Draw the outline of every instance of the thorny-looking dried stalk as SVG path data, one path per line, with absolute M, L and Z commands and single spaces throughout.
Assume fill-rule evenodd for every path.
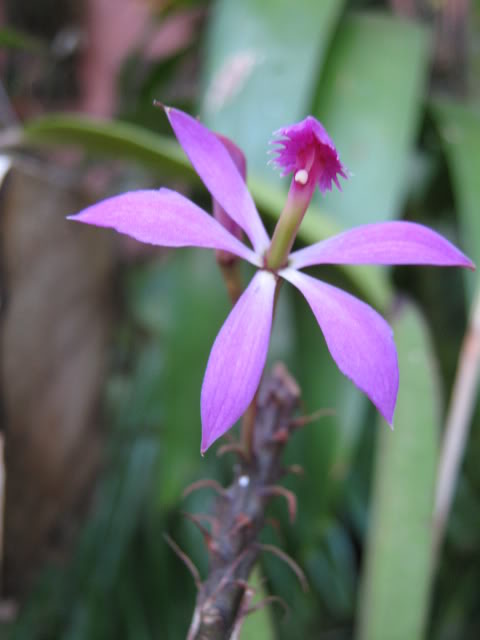
M 204 582 L 199 585 L 194 614 L 187 640 L 224 640 L 237 638 L 244 619 L 255 607 L 251 607 L 252 591 L 247 584 L 250 572 L 262 551 L 273 552 L 289 564 L 299 578 L 302 585 L 306 589 L 306 579 L 298 566 L 280 548 L 259 544 L 259 535 L 266 522 L 265 510 L 269 501 L 279 495 L 287 499 L 290 515 L 295 514 L 295 496 L 276 485 L 286 472 L 281 461 L 283 450 L 291 434 L 297 427 L 292 419 L 298 406 L 300 394 L 298 387 L 283 365 L 278 364 L 262 386 L 259 394 L 255 424 L 252 454 L 250 459 L 240 456 L 232 486 L 217 493 L 210 519 L 212 530 L 210 534 L 201 526 L 209 554 L 209 573 Z

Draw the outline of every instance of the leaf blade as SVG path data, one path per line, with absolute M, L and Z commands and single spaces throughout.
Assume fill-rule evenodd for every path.
M 367 555 L 361 592 L 358 638 L 372 640 L 388 638 L 418 640 L 422 638 L 427 611 L 431 576 L 432 532 L 432 520 L 439 431 L 439 390 L 428 332 L 421 315 L 412 305 L 403 308 L 393 324 L 398 348 L 401 382 L 395 417 L 395 431 L 391 432 L 384 423 L 379 424 L 372 504 L 373 514 L 367 546 Z

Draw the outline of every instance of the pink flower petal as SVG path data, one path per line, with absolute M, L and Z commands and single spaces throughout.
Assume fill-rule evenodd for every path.
M 269 239 L 246 185 L 226 148 L 216 135 L 195 119 L 181 111 L 171 108 L 167 108 L 166 113 L 177 138 L 198 174 L 213 197 L 236 223 L 245 231 L 257 253 L 263 252 L 269 246 Z
M 225 211 L 218 201 L 213 198 L 213 211 L 212 211 L 214 218 L 234 236 L 239 240 L 243 240 L 243 230 Z M 246 159 L 240 148 L 232 141 L 228 138 L 219 134 L 215 134 L 216 136 L 224 146 L 228 152 L 241 176 L 243 181 L 246 182 Z
M 143 242 L 155 245 L 172 247 L 193 246 L 227 250 L 259 267 L 259 260 L 256 254 L 226 231 L 219 223 L 188 199 L 176 192 L 166 189 L 157 190 L 143 190 L 130 192 L 107 199 L 88 208 L 69 219 L 102 227 L 109 227 Z
M 457 266 L 475 269 L 473 263 L 458 249 L 439 234 L 422 225 L 409 222 L 384 222 L 357 227 L 295 252 L 290 255 L 290 266 L 297 269 L 317 264 L 375 264 L 390 265 L 399 264 L 450 266 Z
M 372 401 L 390 425 L 392 423 L 398 388 L 399 379 L 397 357 L 392 330 L 383 318 L 369 306 L 349 294 L 309 276 L 292 269 L 285 269 L 279 274 L 300 290 L 307 300 L 322 330 L 329 350 L 341 372 L 352 380 Z
M 226 432 L 243 414 L 251 402 L 258 387 L 265 364 L 271 329 L 276 278 L 269 272 L 259 270 L 232 310 L 217 337 L 210 354 L 201 392 L 202 437 L 201 452 L 205 452 L 213 442 Z

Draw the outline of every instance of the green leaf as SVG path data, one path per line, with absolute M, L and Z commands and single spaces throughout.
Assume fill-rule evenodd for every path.
M 468 254 L 479 267 L 480 265 L 480 217 L 479 213 L 480 193 L 480 111 L 478 105 L 463 105 L 450 101 L 435 100 L 430 107 L 438 126 L 453 181 L 454 192 L 458 205 L 463 242 Z M 470 294 L 473 293 L 478 276 L 468 271 L 465 275 Z
M 394 323 L 395 337 L 399 355 L 400 387 L 394 420 L 395 430 L 391 432 L 385 422 L 379 420 L 377 456 L 376 460 L 372 504 L 372 512 L 361 601 L 359 638 L 363 640 L 418 640 L 422 638 L 426 619 L 431 579 L 432 519 L 439 432 L 439 387 L 429 333 L 420 313 L 409 305 L 402 308 Z
M 213 253 L 194 250 L 172 252 L 169 262 L 157 262 L 138 269 L 130 275 L 128 286 L 128 307 L 140 326 L 150 332 L 161 345 L 162 359 L 160 366 L 150 372 L 145 364 L 144 385 L 147 396 L 137 415 L 159 414 L 154 407 L 161 406 L 160 437 L 161 445 L 156 486 L 157 504 L 170 505 L 177 500 L 182 491 L 205 466 L 200 455 L 201 424 L 200 419 L 200 393 L 204 372 L 212 344 L 229 311 L 229 301 Z M 146 348 L 150 351 L 155 344 L 149 343 Z
M 332 212 L 346 225 L 380 221 L 399 216 L 404 198 L 408 164 L 419 120 L 423 109 L 424 91 L 429 59 L 429 34 L 418 25 L 381 15 L 366 14 L 349 16 L 343 21 L 335 39 L 322 76 L 314 113 L 324 124 L 339 150 L 342 161 L 353 175 L 343 183 L 343 191 L 330 193 L 321 201 L 323 207 Z
M 241 638 L 247 640 L 274 640 L 275 636 L 272 621 L 272 613 L 277 617 L 282 617 L 282 609 L 278 604 L 274 603 L 266 606 L 253 614 L 247 617 L 241 631 Z M 258 566 L 253 572 L 248 583 L 255 591 L 256 597 L 250 606 L 253 606 L 268 595 L 263 584 L 264 579 Z
M 175 177 L 185 177 L 191 180 L 196 179 L 196 175 L 182 149 L 172 138 L 168 138 L 136 125 L 116 120 L 103 120 L 75 114 L 52 114 L 31 120 L 24 125 L 23 134 L 23 142 L 27 144 L 56 145 L 78 145 L 91 152 L 103 155 L 123 158 L 138 162 L 147 168 L 151 168 L 160 174 Z
M 202 115 L 208 125 L 237 141 L 245 152 L 250 169 L 273 182 L 276 173 L 266 165 L 268 144 L 274 130 L 304 117 L 310 108 L 318 76 L 334 29 L 344 4 L 344 0 L 255 0 L 222 0 L 215 3 L 207 38 Z

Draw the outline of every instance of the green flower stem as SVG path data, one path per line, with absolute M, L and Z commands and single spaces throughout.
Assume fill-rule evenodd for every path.
M 274 271 L 286 266 L 288 257 L 296 237 L 299 228 L 311 200 L 315 186 L 314 180 L 310 178 L 305 185 L 298 183 L 293 177 L 286 203 L 275 228 L 271 243 L 265 257 L 265 263 L 266 267 Z

